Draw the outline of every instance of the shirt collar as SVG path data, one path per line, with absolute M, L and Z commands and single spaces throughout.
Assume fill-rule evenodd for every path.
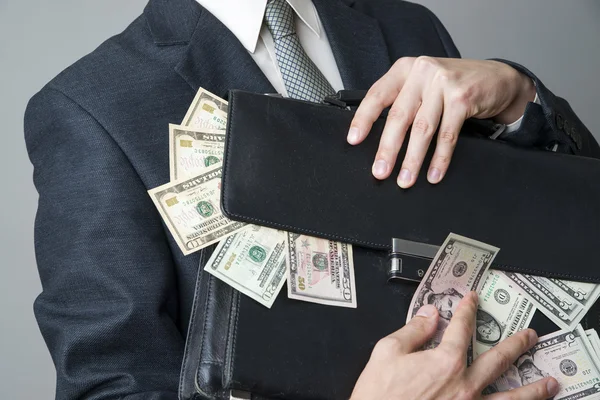
M 249 52 L 254 53 L 258 40 L 263 21 L 267 0 L 197 0 L 199 4 L 212 14 L 231 31 Z M 294 10 L 303 23 L 307 25 L 313 33 L 320 37 L 320 30 L 316 10 L 311 0 L 286 0 Z

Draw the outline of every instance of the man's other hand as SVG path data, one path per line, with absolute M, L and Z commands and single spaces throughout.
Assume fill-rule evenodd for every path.
M 440 345 L 432 350 L 418 351 L 435 333 L 439 316 L 434 306 L 427 305 L 420 309 L 417 315 L 403 328 L 382 339 L 377 343 L 367 364 L 359 378 L 352 393 L 351 400 L 376 399 L 428 400 L 451 399 L 461 399 L 465 400 L 480 399 L 484 388 L 495 381 L 518 357 L 536 344 L 537 338 L 535 331 L 529 329 L 518 332 L 484 353 L 474 361 L 470 367 L 466 367 L 466 354 L 473 336 L 477 307 L 477 294 L 472 292 L 461 300 L 451 321 L 445 331 Z M 486 396 L 486 400 L 541 400 L 554 396 L 560 387 L 554 378 L 548 377 L 522 387 Z
M 367 136 L 374 122 L 386 107 L 391 106 L 372 170 L 374 177 L 384 180 L 390 176 L 408 130 L 412 126 L 407 152 L 397 182 L 400 187 L 409 188 L 415 183 L 428 148 L 438 127 L 437 145 L 428 172 L 428 182 L 436 184 L 443 178 L 448 168 L 463 122 L 470 117 L 483 119 L 492 118 L 499 123 L 508 124 L 516 121 L 523 115 L 526 105 L 535 98 L 535 87 L 531 79 L 503 63 L 494 61 L 442 58 L 423 56 L 417 58 L 407 57 L 399 59 L 386 74 L 371 87 L 358 109 L 351 125 L 347 141 L 354 145 L 361 143 Z

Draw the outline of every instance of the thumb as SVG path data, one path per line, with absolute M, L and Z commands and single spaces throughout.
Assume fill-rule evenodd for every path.
M 437 328 L 439 317 L 437 309 L 432 305 L 426 305 L 421 307 L 415 316 L 401 329 L 388 336 L 398 341 L 400 353 L 405 354 L 411 353 L 420 349 L 434 334 Z

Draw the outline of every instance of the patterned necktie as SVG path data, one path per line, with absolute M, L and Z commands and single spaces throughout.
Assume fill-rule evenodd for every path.
M 294 21 L 294 11 L 286 0 L 269 0 L 266 7 L 265 22 L 273 37 L 275 46 L 275 54 L 289 97 L 315 102 L 321 102 L 325 96 L 336 93 L 333 88 L 305 52 L 296 33 Z

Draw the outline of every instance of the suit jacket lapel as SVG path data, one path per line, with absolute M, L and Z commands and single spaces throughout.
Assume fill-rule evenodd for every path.
M 387 46 L 378 22 L 374 19 L 356 10 L 339 0 L 313 0 L 331 46 L 345 89 L 367 89 L 378 79 L 389 70 L 391 64 Z
M 175 69 L 195 91 L 201 86 L 226 99 L 228 90 L 233 89 L 240 89 L 260 93 L 274 93 L 275 90 L 250 55 L 234 35 L 215 17 L 206 10 L 202 9 L 194 0 L 201 13 L 194 31 L 191 37 L 185 56 Z
M 183 60 L 174 68 L 195 91 L 202 86 L 216 94 L 226 98 L 228 90 L 236 88 L 261 93 L 273 93 L 275 90 L 250 55 L 232 33 L 219 21 L 194 0 L 151 0 L 145 11 L 155 42 L 159 45 L 179 45 L 188 43 Z M 342 0 L 313 0 L 328 38 L 343 82 L 346 89 L 366 89 L 390 69 L 391 64 L 386 44 L 378 22 L 373 18 L 352 8 L 352 4 L 345 4 Z

